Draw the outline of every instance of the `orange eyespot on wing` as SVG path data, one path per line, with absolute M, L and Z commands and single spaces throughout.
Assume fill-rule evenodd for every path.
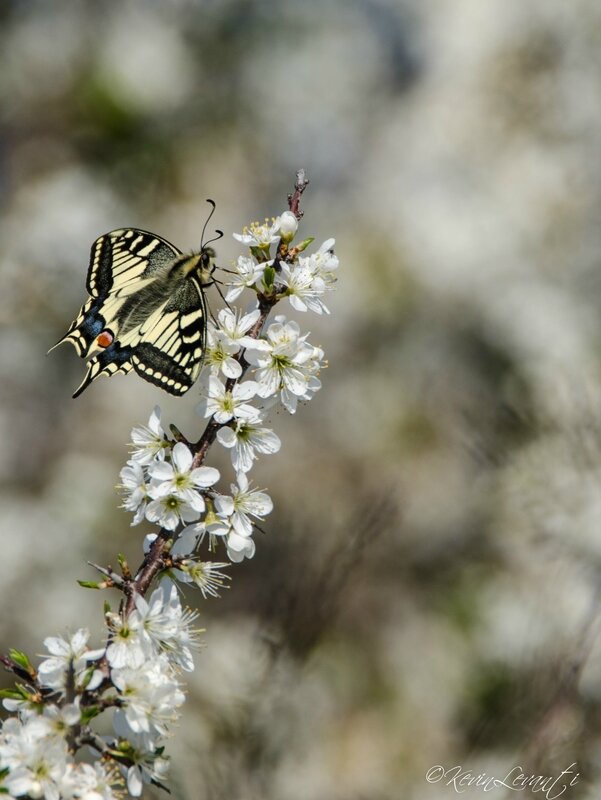
M 108 330 L 103 330 L 98 336 L 96 340 L 97 345 L 102 348 L 106 348 L 110 346 L 114 341 L 114 337 L 112 333 Z

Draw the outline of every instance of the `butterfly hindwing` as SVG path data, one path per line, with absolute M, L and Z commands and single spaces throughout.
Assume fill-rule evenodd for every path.
M 177 395 L 185 393 L 197 379 L 202 366 L 206 323 L 206 305 L 202 287 L 194 276 L 186 280 L 170 298 L 161 310 L 156 321 L 151 317 L 140 328 L 141 341 L 134 347 L 132 355 L 132 364 L 137 373 L 142 377 L 167 391 Z
M 86 375 L 84 379 L 73 395 L 74 398 L 78 397 L 95 379 L 103 375 L 126 374 L 132 370 L 131 355 L 131 348 L 123 348 L 117 343 L 112 344 L 89 360 Z

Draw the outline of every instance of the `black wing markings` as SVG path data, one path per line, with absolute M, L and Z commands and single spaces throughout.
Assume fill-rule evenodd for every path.
M 181 267 L 182 254 L 173 244 L 150 232 L 132 228 L 116 230 L 99 237 L 92 245 L 86 284 L 90 296 L 65 335 L 57 344 L 69 340 L 81 357 L 87 357 L 95 344 L 104 348 L 89 359 L 85 378 L 72 397 L 78 397 L 96 377 L 135 370 L 140 376 L 176 396 L 185 393 L 197 379 L 202 366 L 206 323 L 206 303 L 201 282 L 186 269 L 182 281 L 169 295 L 168 278 L 174 274 L 178 259 Z M 107 333 L 106 340 L 100 346 L 100 333 Z
M 161 311 L 161 319 L 155 324 L 151 317 L 147 324 L 140 326 L 141 341 L 132 349 L 132 365 L 140 376 L 173 394 L 183 394 L 192 386 L 197 379 L 202 366 L 204 347 L 206 312 L 206 304 L 202 288 L 195 278 L 189 278 L 169 299 Z

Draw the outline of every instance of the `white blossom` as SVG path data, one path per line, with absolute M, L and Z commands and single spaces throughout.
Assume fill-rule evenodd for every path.
M 205 362 L 223 373 L 226 378 L 238 379 L 242 374 L 242 367 L 239 360 L 232 357 L 254 340 L 246 335 L 260 317 L 260 312 L 257 308 L 247 313 L 238 312 L 225 308 L 218 313 L 218 325 L 210 323 L 207 329 L 207 347 L 205 355 Z
M 193 553 L 206 534 L 206 525 L 204 521 L 185 526 L 180 532 L 177 539 L 170 550 L 172 555 L 186 556 Z
M 114 787 L 118 776 L 115 771 L 107 768 L 104 762 L 98 760 L 93 764 L 82 763 L 78 764 L 68 763 L 60 782 L 60 788 L 61 800 L 114 800 L 122 794 L 115 794 Z
M 127 770 L 127 788 L 130 795 L 134 797 L 139 797 L 142 793 L 144 783 L 157 782 L 163 782 L 167 776 L 169 769 L 169 759 L 166 757 L 154 752 L 149 752 L 147 749 L 143 748 L 139 750 L 131 749 L 128 752 L 128 757 L 136 762 Z
M 220 334 L 220 331 L 211 320 L 207 326 L 207 338 L 204 356 L 205 364 L 212 369 L 215 374 L 221 371 L 226 378 L 238 379 L 242 373 L 242 367 L 239 361 L 232 357 L 240 350 L 239 345 L 227 342 Z
M 219 324 L 218 331 L 220 336 L 228 345 L 235 346 L 239 349 L 246 346 L 254 341 L 246 335 L 260 317 L 260 310 L 256 308 L 247 313 L 235 312 L 230 309 L 226 308 L 220 311 L 218 315 L 218 320 Z
M 256 489 L 251 489 L 247 475 L 241 471 L 237 475 L 237 484 L 230 484 L 232 496 L 217 495 L 214 499 L 215 506 L 219 514 L 228 517 L 235 532 L 242 536 L 251 536 L 253 527 L 250 517 L 254 517 L 261 520 L 273 510 L 273 504 L 270 497 L 265 493 Z
M 252 256 L 241 256 L 238 257 L 235 267 L 235 273 L 227 283 L 230 287 L 226 294 L 226 302 L 233 302 L 238 298 L 245 288 L 249 288 L 255 285 L 262 277 L 266 264 L 260 263 Z
M 152 659 L 148 659 L 139 669 L 112 669 L 111 680 L 120 693 L 122 706 L 115 711 L 113 722 L 116 733 L 127 738 L 132 733 L 139 737 L 146 749 L 153 750 L 160 738 L 168 733 L 169 725 L 178 719 L 178 709 L 184 702 L 185 696 L 164 653 Z
M 48 637 L 44 640 L 44 644 L 51 657 L 43 660 L 38 667 L 38 676 L 41 684 L 51 689 L 64 691 L 69 670 L 73 671 L 77 683 L 88 668 L 88 662 L 96 660 L 103 655 L 104 650 L 88 651 L 87 644 L 90 634 L 88 630 L 80 628 L 67 640 L 59 636 L 55 637 Z
M 131 525 L 137 525 L 144 517 L 147 504 L 149 499 L 148 488 L 146 477 L 146 473 L 141 463 L 132 459 L 120 470 L 121 487 L 124 491 L 124 501 L 121 507 L 135 514 Z
M 165 652 L 170 660 L 187 671 L 193 671 L 194 664 L 190 647 L 198 646 L 198 631 L 190 627 L 197 617 L 198 613 L 182 607 L 175 584 L 165 580 L 158 588 L 154 590 L 148 601 L 138 594 L 135 599 L 136 607 L 128 619 L 133 620 L 147 646 L 146 651 L 150 653 Z
M 142 771 L 138 765 L 132 765 L 127 772 L 127 786 L 129 794 L 134 797 L 138 797 L 142 794 L 144 781 Z
M 216 422 L 222 425 L 233 419 L 251 419 L 257 417 L 257 409 L 246 402 L 257 394 L 258 385 L 253 381 L 247 381 L 235 384 L 231 390 L 227 389 L 225 384 L 216 376 L 211 376 L 209 379 L 207 396 L 204 401 L 199 404 L 197 410 L 200 415 L 206 417 L 213 416 Z
M 16 797 L 26 795 L 31 798 L 43 798 L 47 800 L 60 800 L 59 784 L 66 770 L 70 758 L 65 737 L 58 736 L 49 719 L 43 716 L 34 715 L 23 721 L 13 718 L 6 720 L 0 734 L 0 769 L 9 769 L 8 774 L 3 778 L 2 785 L 11 795 Z
M 236 472 L 248 472 L 252 467 L 257 453 L 266 454 L 273 454 L 279 451 L 281 444 L 279 437 L 271 430 L 262 426 L 261 417 L 257 415 L 256 419 L 246 420 L 239 419 L 232 422 L 230 426 L 220 428 L 217 433 L 217 438 L 221 445 L 230 449 L 232 464 Z
M 311 259 L 302 259 L 298 265 L 290 265 L 286 263 L 282 263 L 278 278 L 286 287 L 286 294 L 289 298 L 291 304 L 296 310 L 304 312 L 310 310 L 318 314 L 331 313 L 320 298 L 329 288 L 321 276 L 317 274 L 317 270 Z
M 106 616 L 111 632 L 111 639 L 106 651 L 106 657 L 112 668 L 130 668 L 134 669 L 142 666 L 148 655 L 141 637 L 139 624 L 131 613 L 126 619 L 120 614 L 109 612 Z
M 227 552 L 229 560 L 235 563 L 241 562 L 245 558 L 251 559 L 255 553 L 255 544 L 252 538 L 244 537 L 233 532 L 228 536 L 227 543 Z
M 205 600 L 208 596 L 219 597 L 219 591 L 224 588 L 226 581 L 230 581 L 230 576 L 221 571 L 230 565 L 227 563 L 204 561 L 197 561 L 186 559 L 180 563 L 178 569 L 174 571 L 177 578 L 184 583 L 194 584 L 199 588 L 202 595 Z
M 299 398 L 307 400 L 322 386 L 316 376 L 320 369 L 324 354 L 322 350 L 309 344 L 306 340 L 308 334 L 301 336 L 298 324 L 278 315 L 266 331 L 265 338 L 255 342 L 252 348 L 247 349 L 245 356 L 249 363 L 256 366 L 254 377 L 258 385 L 257 394 L 264 398 L 279 394 L 281 402 L 290 413 L 295 413 Z
M 133 446 L 132 455 L 133 460 L 139 464 L 143 465 L 147 465 L 151 463 L 155 460 L 162 460 L 170 447 L 170 443 L 161 425 L 161 410 L 159 406 L 155 406 L 150 416 L 147 427 L 143 425 L 134 427 L 131 432 L 131 437 Z
M 184 443 L 179 442 L 172 448 L 171 463 L 166 461 L 154 462 L 148 469 L 151 480 L 149 494 L 153 498 L 145 510 L 146 518 L 169 530 L 174 530 L 180 521 L 189 522 L 197 520 L 206 507 L 202 494 L 197 490 L 209 487 L 219 479 L 219 471 L 210 467 L 201 467 L 192 469 L 193 455 Z
M 339 268 L 339 260 L 333 250 L 335 242 L 335 238 L 329 238 L 320 246 L 316 252 L 310 256 L 317 264 L 321 274 L 325 278 L 327 277 L 327 273 L 331 273 Z
M 234 233 L 233 237 L 242 244 L 261 249 L 268 249 L 271 244 L 279 241 L 280 236 L 281 218 L 277 217 L 270 220 L 266 219 L 264 223 L 254 222 L 244 228 L 242 234 Z
M 286 293 L 289 297 L 291 305 L 297 310 L 302 311 L 311 310 L 318 314 L 330 312 L 321 299 L 321 295 L 334 289 L 336 281 L 335 271 L 339 265 L 339 261 L 333 250 L 335 239 L 327 239 L 314 254 L 306 256 L 300 256 L 295 264 L 282 263 L 279 279 L 287 288 Z
M 198 520 L 205 507 L 204 501 L 201 495 L 196 492 L 191 503 L 186 502 L 176 495 L 172 494 L 158 497 L 150 502 L 145 511 L 146 519 L 168 530 L 175 530 L 181 522 L 186 523 Z
M 50 723 L 55 732 L 60 736 L 66 735 L 71 727 L 79 723 L 81 719 L 80 698 L 79 695 L 74 702 L 65 704 L 61 706 L 54 704 L 48 704 L 43 707 L 43 715 Z
M 151 490 L 154 497 L 162 497 L 168 495 L 174 495 L 191 504 L 198 488 L 207 488 L 213 485 L 220 477 L 218 470 L 211 467 L 199 467 L 192 469 L 193 455 L 187 446 L 182 442 L 177 442 L 173 448 L 171 456 L 171 463 L 165 461 L 153 463 L 149 468 L 149 474 L 153 480 Z
M 242 373 L 242 367 L 239 361 L 232 357 L 253 340 L 245 336 L 260 317 L 260 311 L 255 309 L 245 314 L 225 308 L 219 312 L 217 326 L 211 321 L 207 327 L 207 346 L 205 354 L 205 363 L 216 368 L 216 372 L 221 371 L 227 378 L 238 379 Z

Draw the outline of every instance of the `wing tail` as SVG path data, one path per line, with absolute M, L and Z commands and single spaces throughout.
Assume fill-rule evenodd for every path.
M 120 373 L 125 374 L 131 371 L 132 367 L 131 359 L 131 347 L 122 348 L 117 341 L 109 347 L 90 359 L 85 377 L 73 395 L 73 399 L 77 397 L 95 380 L 103 375 L 110 376 Z

